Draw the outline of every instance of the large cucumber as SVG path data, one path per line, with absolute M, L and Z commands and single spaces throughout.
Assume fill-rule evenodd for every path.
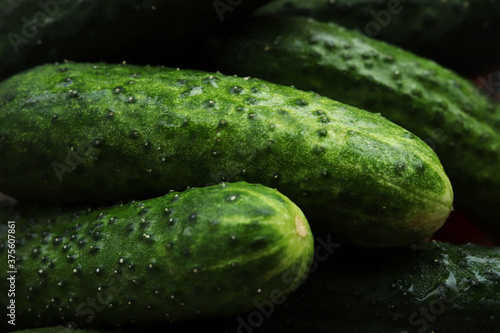
M 228 35 L 212 40 L 216 68 L 227 74 L 250 75 L 282 84 L 291 85 L 303 90 L 313 90 L 320 94 L 372 112 L 379 113 L 418 136 L 434 148 L 452 182 L 456 196 L 456 208 L 474 217 L 485 228 L 500 237 L 500 225 L 497 214 L 492 208 L 500 204 L 500 113 L 495 113 L 495 106 L 485 97 L 477 93 L 476 87 L 470 82 L 432 62 L 382 42 L 368 38 L 358 33 L 331 23 L 324 23 L 304 18 L 264 16 L 254 18 Z
M 96 210 L 54 215 L 41 213 L 14 215 L 2 214 L 0 251 L 3 259 L 0 264 L 1 271 L 8 274 L 8 279 L 1 278 L 1 290 L 9 293 L 1 298 L 1 306 L 9 315 L 2 320 L 3 327 L 14 329 L 51 325 L 62 325 L 73 328 L 100 325 L 121 325 L 131 323 L 173 322 L 187 319 L 224 316 L 241 313 L 253 308 L 255 303 L 277 293 L 286 295 L 305 280 L 313 257 L 313 238 L 306 219 L 298 207 L 277 191 L 258 184 L 236 182 L 186 190 L 181 193 L 174 192 L 161 197 Z
M 277 188 L 301 207 L 316 231 L 327 233 L 338 240 L 372 246 L 398 246 L 425 239 L 441 226 L 451 210 L 453 193 L 448 179 L 435 153 L 416 136 L 380 116 L 311 93 L 254 79 L 233 77 L 203 72 L 139 66 L 71 63 L 60 65 L 45 65 L 15 76 L 0 85 L 0 191 L 21 201 L 58 202 L 93 202 L 149 198 L 169 190 L 220 182 L 244 180 Z
M 200 38 L 224 23 L 247 14 L 270 0 L 235 1 L 219 0 L 214 1 L 200 0 L 60 0 L 0 0 L 0 79 L 33 66 L 66 59 L 77 61 L 98 61 L 121 62 L 125 60 L 134 63 L 167 63 L 171 61 L 177 63 L 200 62 L 199 57 L 191 56 L 190 50 Z M 185 58 L 192 59 L 184 62 Z
M 311 17 L 323 22 L 334 22 L 351 29 L 356 29 L 368 36 L 382 40 L 435 60 L 446 67 L 468 76 L 472 76 L 500 68 L 500 50 L 497 46 L 497 37 L 500 33 L 500 3 L 495 0 L 448 0 L 444 1 L 430 0 L 332 0 L 275 0 L 261 9 L 260 13 L 269 13 Z

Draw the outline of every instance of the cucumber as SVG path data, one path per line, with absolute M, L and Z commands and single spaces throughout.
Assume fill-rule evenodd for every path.
M 0 85 L 0 190 L 21 202 L 62 202 L 85 203 L 148 198 L 161 195 L 170 189 L 182 190 L 188 186 L 199 187 L 222 182 L 247 181 L 277 188 L 304 211 L 315 231 L 342 241 L 368 246 L 394 247 L 420 241 L 430 236 L 442 225 L 451 210 L 453 195 L 451 185 L 435 153 L 416 136 L 380 116 L 314 94 L 256 79 L 232 77 L 205 72 L 143 66 L 69 63 L 42 66 L 12 77 Z
M 263 16 L 255 17 L 239 29 L 233 30 L 230 34 L 213 38 L 208 42 L 211 47 L 216 68 L 227 74 L 249 75 L 306 90 L 311 90 L 328 97 L 375 113 L 379 113 L 413 133 L 429 144 L 437 153 L 453 185 L 456 196 L 456 209 L 464 212 L 477 221 L 481 227 L 500 240 L 500 224 L 496 212 L 491 208 L 500 204 L 500 113 L 494 111 L 499 109 L 482 95 L 477 93 L 477 88 L 470 82 L 432 62 L 382 42 L 374 40 L 331 23 L 324 23 L 304 18 Z
M 15 244 L 11 246 L 5 230 L 1 235 L 0 252 L 6 260 L 7 253 L 15 255 L 15 264 L 2 260 L 0 265 L 2 272 L 17 271 L 0 282 L 3 290 L 16 294 L 2 298 L 1 305 L 4 309 L 12 303 L 15 307 L 14 326 L 8 325 L 4 319 L 1 325 L 16 329 L 43 326 L 62 325 L 69 327 L 111 326 L 132 323 L 142 324 L 162 321 L 173 322 L 196 318 L 225 316 L 244 312 L 255 307 L 255 303 L 277 292 L 286 295 L 306 279 L 313 255 L 313 238 L 306 219 L 298 207 L 279 192 L 261 185 L 236 182 L 186 190 L 143 201 L 136 201 L 107 208 L 54 215 L 41 213 L 10 216 L 4 212 L 2 219 L 4 229 L 14 230 Z
M 334 22 L 350 29 L 355 29 L 370 37 L 379 39 L 398 46 L 435 61 L 464 75 L 472 77 L 499 68 L 500 50 L 495 42 L 496 38 L 500 33 L 500 2 L 493 0 L 472 0 L 468 1 L 456 0 L 439 1 L 431 0 L 338 0 L 334 1 L 324 0 L 276 0 L 262 8 L 259 12 L 297 16 L 305 16 L 326 22 Z
M 254 332 L 371 332 L 390 333 L 473 332 L 484 333 L 497 332 L 500 322 L 500 248 L 489 248 L 472 245 L 457 245 L 436 242 L 416 245 L 410 248 L 385 253 L 376 251 L 371 252 L 339 247 L 326 264 L 317 271 L 311 273 L 306 283 L 288 297 L 285 305 L 277 306 L 268 319 L 264 317 L 265 312 L 259 312 L 265 321 L 260 329 L 252 326 L 256 321 L 247 319 L 259 316 L 247 314 L 233 324 L 240 323 L 242 332 L 248 332 L 242 327 L 249 327 Z M 269 312 L 270 307 L 261 307 Z
M 33 66 L 66 59 L 85 61 L 96 61 L 146 63 L 184 63 L 201 62 L 198 57 L 190 56 L 191 49 L 201 37 L 230 21 L 244 16 L 270 0 L 237 1 L 219 0 L 214 1 L 198 0 L 147 0 L 143 1 L 129 0 L 39 0 L 0 0 L 0 79 Z

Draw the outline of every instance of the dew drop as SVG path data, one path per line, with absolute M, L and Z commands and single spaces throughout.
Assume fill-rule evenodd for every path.
M 214 108 L 216 106 L 216 102 L 213 100 L 208 100 L 204 102 L 205 109 L 206 108 Z
M 243 92 L 243 88 L 242 88 L 239 86 L 234 86 L 230 88 L 230 93 L 233 94 L 241 94 Z
M 317 145 L 314 145 L 313 149 L 314 153 L 319 154 L 323 153 L 325 152 L 325 148 L 321 146 Z
M 71 98 L 75 98 L 79 96 L 79 92 L 75 90 L 69 90 L 68 95 Z
M 130 138 L 137 139 L 139 136 L 139 132 L 136 130 L 132 130 L 130 136 L 132 137 Z
M 394 63 L 395 61 L 394 57 L 390 56 L 384 56 L 383 59 L 384 62 L 387 63 Z
M 309 104 L 306 100 L 302 99 L 298 99 L 297 101 L 296 99 L 296 104 L 299 106 L 307 106 Z
M 253 105 L 257 104 L 257 99 L 253 98 L 254 97 L 250 97 L 246 99 L 246 103 L 251 104 L 249 105 Z
M 327 131 L 325 129 L 322 129 L 318 130 L 318 136 L 323 137 L 325 137 L 327 135 Z
M 234 195 L 229 196 L 226 200 L 229 202 L 233 202 L 237 199 L 238 195 L 234 194 Z
M 119 86 L 114 88 L 113 89 L 113 93 L 116 94 L 122 93 L 124 89 L 122 88 L 124 87 Z
M 94 139 L 92 142 L 92 146 L 97 148 L 102 146 L 102 140 L 98 139 Z

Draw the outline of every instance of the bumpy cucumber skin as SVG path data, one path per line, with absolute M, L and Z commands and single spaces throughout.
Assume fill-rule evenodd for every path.
M 362 251 L 348 247 L 339 247 L 327 262 L 316 271 L 311 273 L 306 283 L 288 297 L 286 303 L 276 308 L 270 319 L 266 319 L 261 328 L 255 328 L 254 332 L 373 332 L 387 333 L 476 332 L 484 333 L 497 332 L 500 322 L 500 248 L 488 248 L 472 245 L 456 245 L 434 242 L 395 251 Z
M 271 291 L 279 290 L 285 295 L 302 283 L 307 275 L 313 254 L 313 238 L 306 219 L 298 207 L 277 191 L 258 184 L 239 182 L 192 189 L 180 193 L 174 192 L 159 198 L 133 202 L 104 209 L 52 216 L 15 216 L 17 245 L 15 251 L 17 262 L 16 289 L 16 326 L 10 328 L 16 328 L 58 325 L 77 327 L 168 321 L 173 322 L 188 319 L 224 316 L 244 312 L 254 307 L 253 302 L 268 298 Z M 7 236 L 3 234 L 0 252 L 7 255 Z M 8 290 L 8 280 L 2 279 L 2 290 Z M 8 304 L 8 299 L 2 296 L 2 308 Z M 2 270 L 7 271 L 6 264 L 2 263 Z
M 435 153 L 417 137 L 379 115 L 360 110 L 311 93 L 254 79 L 233 77 L 202 72 L 125 65 L 75 64 L 46 65 L 15 76 L 0 85 L 0 159 L 7 162 L 0 165 L 0 190 L 22 202 L 94 202 L 148 198 L 172 189 L 243 180 L 274 187 L 294 201 L 304 211 L 315 231 L 330 234 L 338 240 L 370 246 L 398 246 L 419 241 L 428 237 L 440 227 L 450 212 L 453 198 L 452 188 Z
M 218 69 L 227 74 L 250 75 L 282 84 L 293 85 L 300 89 L 316 91 L 320 94 L 369 111 L 379 113 L 418 136 L 434 148 L 451 180 L 456 196 L 456 208 L 466 213 L 494 237 L 500 238 L 500 224 L 494 209 L 500 202 L 500 115 L 488 99 L 476 94 L 476 88 L 468 81 L 432 62 L 380 41 L 373 40 L 334 24 L 319 22 L 304 18 L 265 16 L 249 20 L 246 25 L 226 36 L 211 41 Z
M 358 29 L 369 36 L 398 46 L 435 61 L 464 75 L 472 77 L 499 68 L 500 50 L 497 46 L 496 38 L 500 33 L 500 2 L 493 0 L 474 0 L 470 1 L 456 0 L 439 1 L 431 0 L 394 0 L 310 0 L 306 1 L 294 0 L 277 0 L 263 7 L 258 13 L 305 16 L 326 22 L 334 22 L 350 29 Z
M 68 59 L 75 61 L 96 61 L 145 63 L 198 63 L 202 60 L 183 49 L 191 49 L 193 44 L 203 36 L 230 21 L 245 16 L 270 0 L 239 1 L 238 5 L 230 5 L 227 1 L 181 0 L 52 0 L 0 0 L 0 79 L 36 65 Z

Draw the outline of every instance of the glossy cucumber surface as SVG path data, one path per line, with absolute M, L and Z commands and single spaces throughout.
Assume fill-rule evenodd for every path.
M 369 246 L 394 247 L 422 240 L 433 234 L 450 214 L 453 198 L 452 188 L 437 156 L 426 144 L 411 133 L 382 117 L 314 94 L 256 79 L 233 77 L 215 73 L 140 66 L 71 63 L 39 67 L 13 77 L 0 85 L 0 158 L 5 162 L 0 165 L 0 190 L 22 202 L 62 202 L 85 203 L 149 198 L 169 190 L 242 180 L 277 188 L 303 210 L 315 230 L 344 241 Z

